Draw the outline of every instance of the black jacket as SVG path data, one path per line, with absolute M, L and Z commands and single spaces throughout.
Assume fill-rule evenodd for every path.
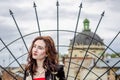
M 58 65 L 57 67 L 57 71 L 56 72 L 52 72 L 48 70 L 45 72 L 45 76 L 46 80 L 65 80 L 65 75 L 64 70 L 63 66 L 64 67 L 63 65 Z M 24 75 L 24 79 L 22 80 L 26 80 L 27 72 L 25 71 Z M 32 79 L 32 74 L 31 77 Z

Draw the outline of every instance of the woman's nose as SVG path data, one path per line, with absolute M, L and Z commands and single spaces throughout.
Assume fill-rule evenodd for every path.
M 34 51 L 37 51 L 38 50 L 36 46 L 34 49 Z

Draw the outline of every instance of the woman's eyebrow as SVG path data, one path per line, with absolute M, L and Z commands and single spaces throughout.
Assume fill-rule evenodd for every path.
M 38 45 L 38 47 L 45 48 L 44 46 Z

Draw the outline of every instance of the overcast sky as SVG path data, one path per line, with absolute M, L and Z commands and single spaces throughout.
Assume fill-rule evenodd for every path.
M 59 7 L 59 29 L 62 30 L 69 30 L 74 31 L 76 25 L 78 12 L 80 3 L 82 2 L 83 5 L 77 31 L 80 32 L 83 30 L 83 20 L 86 18 L 88 18 L 90 22 L 90 28 L 93 33 L 100 19 L 102 12 L 105 11 L 105 14 L 101 22 L 97 31 L 97 34 L 103 39 L 105 44 L 108 45 L 119 31 L 120 31 L 120 8 L 119 6 L 120 0 L 58 0 L 59 2 L 60 6 Z M 56 2 L 57 0 L 0 0 L 0 38 L 7 44 L 20 37 L 19 33 L 11 16 L 9 13 L 9 9 L 13 11 L 14 15 L 19 27 L 22 34 L 23 35 L 38 31 L 36 20 L 35 12 L 33 6 L 33 2 L 35 2 L 37 6 L 37 10 L 39 18 L 40 27 L 41 31 L 48 30 L 55 30 L 57 29 L 56 25 Z M 23 54 L 20 53 L 26 53 L 26 50 L 22 41 L 23 40 L 19 40 L 9 46 L 10 49 L 15 56 L 18 57 Z M 73 39 L 73 33 L 67 32 L 60 32 L 60 44 L 63 45 L 69 45 L 69 41 L 72 37 Z M 120 36 L 118 36 L 110 47 L 117 52 L 120 52 Z M 4 50 L 0 52 L 0 57 L 3 58 L 5 58 L 1 61 L 2 65 L 7 55 L 8 58 L 9 57 L 10 60 L 12 58 L 7 50 Z M 30 43 L 34 37 L 38 35 L 38 33 L 29 36 L 24 38 L 26 43 L 29 49 Z M 50 32 L 42 32 L 42 35 L 48 35 L 52 36 L 56 44 L 56 32 L 52 31 Z M 67 53 L 67 48 L 60 48 L 60 52 L 63 53 Z M 0 41 L 0 48 L 1 50 L 4 46 Z M 19 55 L 17 54 L 18 52 L 19 54 Z M 8 62 L 7 59 L 6 62 Z

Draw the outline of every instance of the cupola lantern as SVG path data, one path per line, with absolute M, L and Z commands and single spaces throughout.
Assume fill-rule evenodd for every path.
M 87 18 L 83 21 L 84 27 L 84 31 L 90 31 L 89 27 L 89 23 L 90 23 L 88 19 Z

